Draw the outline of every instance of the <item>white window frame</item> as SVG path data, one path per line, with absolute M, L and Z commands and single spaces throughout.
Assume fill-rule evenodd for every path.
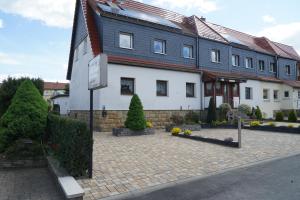
M 219 54 L 221 54 L 220 50 L 216 49 L 212 49 L 211 52 L 211 62 L 216 63 L 220 63 L 221 61 L 221 55 Z M 213 53 L 215 53 L 215 60 L 213 60 Z
M 259 60 L 259 69 L 260 71 L 265 71 L 265 61 L 263 60 Z M 262 69 L 261 63 L 263 63 L 263 70 Z
M 280 99 L 279 94 L 279 90 L 273 90 L 273 100 L 275 101 L 279 101 L 279 97 Z M 275 92 L 277 92 L 277 98 L 275 98 Z
M 159 54 L 166 55 L 166 40 L 158 39 L 154 39 L 153 44 L 153 50 L 155 54 Z M 162 44 L 162 52 L 159 52 L 155 50 L 155 43 L 158 42 Z
M 290 91 L 289 90 L 285 90 L 284 93 L 283 97 L 284 95 L 284 99 L 289 99 L 290 97 Z M 286 91 L 288 93 L 288 97 L 286 97 L 285 93 L 286 95 Z
M 186 82 L 186 97 L 189 98 L 195 98 L 196 96 L 196 84 L 191 82 Z M 193 85 L 193 96 L 188 96 L 187 93 L 187 85 L 189 84 Z
M 183 47 L 182 54 L 183 52 L 183 57 L 188 59 L 192 59 L 193 57 L 193 46 L 191 45 L 184 45 Z M 187 58 L 184 54 L 184 50 L 185 48 L 189 49 L 189 55 Z
M 241 66 L 240 65 L 240 56 L 235 54 L 233 54 L 232 57 L 232 66 L 237 67 Z
M 286 75 L 290 76 L 291 74 L 291 66 L 289 65 L 285 65 L 285 69 Z
M 254 68 L 253 63 L 253 58 L 249 57 L 246 57 L 245 60 L 245 68 L 249 69 L 253 69 Z M 251 64 L 249 67 L 250 62 Z
M 269 72 L 274 73 L 276 73 L 276 68 L 275 70 L 276 66 L 274 62 L 270 62 L 269 68 Z M 272 67 L 271 68 L 271 66 L 272 66 Z
M 270 89 L 268 89 L 264 88 L 263 91 L 263 100 L 265 101 L 269 101 L 270 99 Z M 267 98 L 264 98 L 264 91 L 267 91 Z
M 169 93 L 169 82 L 166 80 L 156 80 L 156 96 L 159 97 L 168 97 Z M 158 88 L 158 82 L 165 82 L 166 84 L 166 95 L 158 95 L 157 86 Z
M 123 49 L 128 49 L 132 50 L 133 48 L 133 37 L 134 37 L 132 33 L 124 32 L 120 32 L 119 35 L 119 47 Z M 130 47 L 122 46 L 121 43 L 121 38 L 122 34 L 124 36 L 129 36 L 130 42 Z
M 253 88 L 251 87 L 245 87 L 245 99 L 248 100 L 253 100 Z M 250 98 L 247 98 L 247 89 L 250 89 Z

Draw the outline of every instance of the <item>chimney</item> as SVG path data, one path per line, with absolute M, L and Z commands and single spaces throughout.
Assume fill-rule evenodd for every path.
M 206 20 L 206 18 L 202 16 L 201 16 L 200 20 L 205 22 Z

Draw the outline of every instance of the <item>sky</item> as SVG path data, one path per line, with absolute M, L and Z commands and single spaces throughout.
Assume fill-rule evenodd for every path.
M 55 81 L 66 82 L 66 75 L 68 60 L 71 38 L 72 24 L 75 4 L 75 0 L 0 0 L 0 82 L 9 76 L 16 77 L 24 76 L 33 77 L 39 77 L 47 81 Z M 205 17 L 208 21 L 257 36 L 265 36 L 272 40 L 293 46 L 300 53 L 300 17 L 299 12 L 300 4 L 300 0 L 250 0 L 246 1 L 236 0 L 139 0 L 145 3 L 172 10 L 187 16 L 196 15 Z

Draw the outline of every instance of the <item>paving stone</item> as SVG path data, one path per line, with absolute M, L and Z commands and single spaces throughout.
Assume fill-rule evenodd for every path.
M 279 134 L 259 131 L 243 130 L 242 139 L 243 138 L 242 149 L 231 148 L 172 136 L 168 133 L 161 131 L 157 131 L 155 135 L 151 135 L 130 137 L 114 137 L 111 133 L 95 133 L 94 148 L 94 177 L 92 180 L 86 179 L 79 180 L 79 184 L 86 190 L 85 200 L 93 200 L 136 190 L 144 189 L 162 184 L 185 179 L 195 176 L 200 176 L 219 171 L 252 163 L 271 158 L 284 156 L 295 153 L 300 153 L 300 135 L 290 134 Z M 237 142 L 237 130 L 225 129 L 205 129 L 198 132 L 193 132 L 194 135 L 217 138 L 222 140 L 227 137 L 232 137 Z M 0 185 L 1 183 L 1 173 L 0 175 Z

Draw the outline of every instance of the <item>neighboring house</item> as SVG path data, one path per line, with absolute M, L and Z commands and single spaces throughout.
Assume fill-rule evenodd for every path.
M 67 115 L 69 112 L 69 95 L 67 94 L 60 94 L 56 95 L 52 97 L 51 98 L 52 106 L 57 105 L 59 109 L 60 115 Z
M 222 103 L 228 103 L 235 108 L 242 103 L 260 107 L 267 117 L 273 117 L 273 112 L 282 109 L 300 109 L 300 83 L 299 64 L 300 58 L 293 47 L 275 42 L 263 37 L 256 37 L 218 25 L 207 22 L 205 18 L 200 18 L 194 15 L 188 17 L 171 11 L 130 0 L 124 1 L 120 5 L 117 1 L 93 0 L 77 0 L 72 37 L 67 78 L 70 82 L 70 115 L 87 121 L 89 106 L 88 75 L 88 62 L 97 55 L 103 53 L 108 55 L 108 87 L 94 92 L 94 106 L 96 118 L 96 126 L 106 130 L 116 126 L 121 126 L 126 116 L 131 97 L 134 93 L 138 94 L 143 103 L 147 119 L 151 120 L 159 128 L 169 122 L 170 116 L 178 111 L 185 112 L 189 110 L 203 110 L 208 107 L 209 98 L 213 97 L 218 107 Z
M 51 97 L 61 94 L 64 94 L 65 92 L 66 87 L 67 83 L 51 82 L 44 82 L 44 95 L 43 95 L 45 100 L 50 100 Z

